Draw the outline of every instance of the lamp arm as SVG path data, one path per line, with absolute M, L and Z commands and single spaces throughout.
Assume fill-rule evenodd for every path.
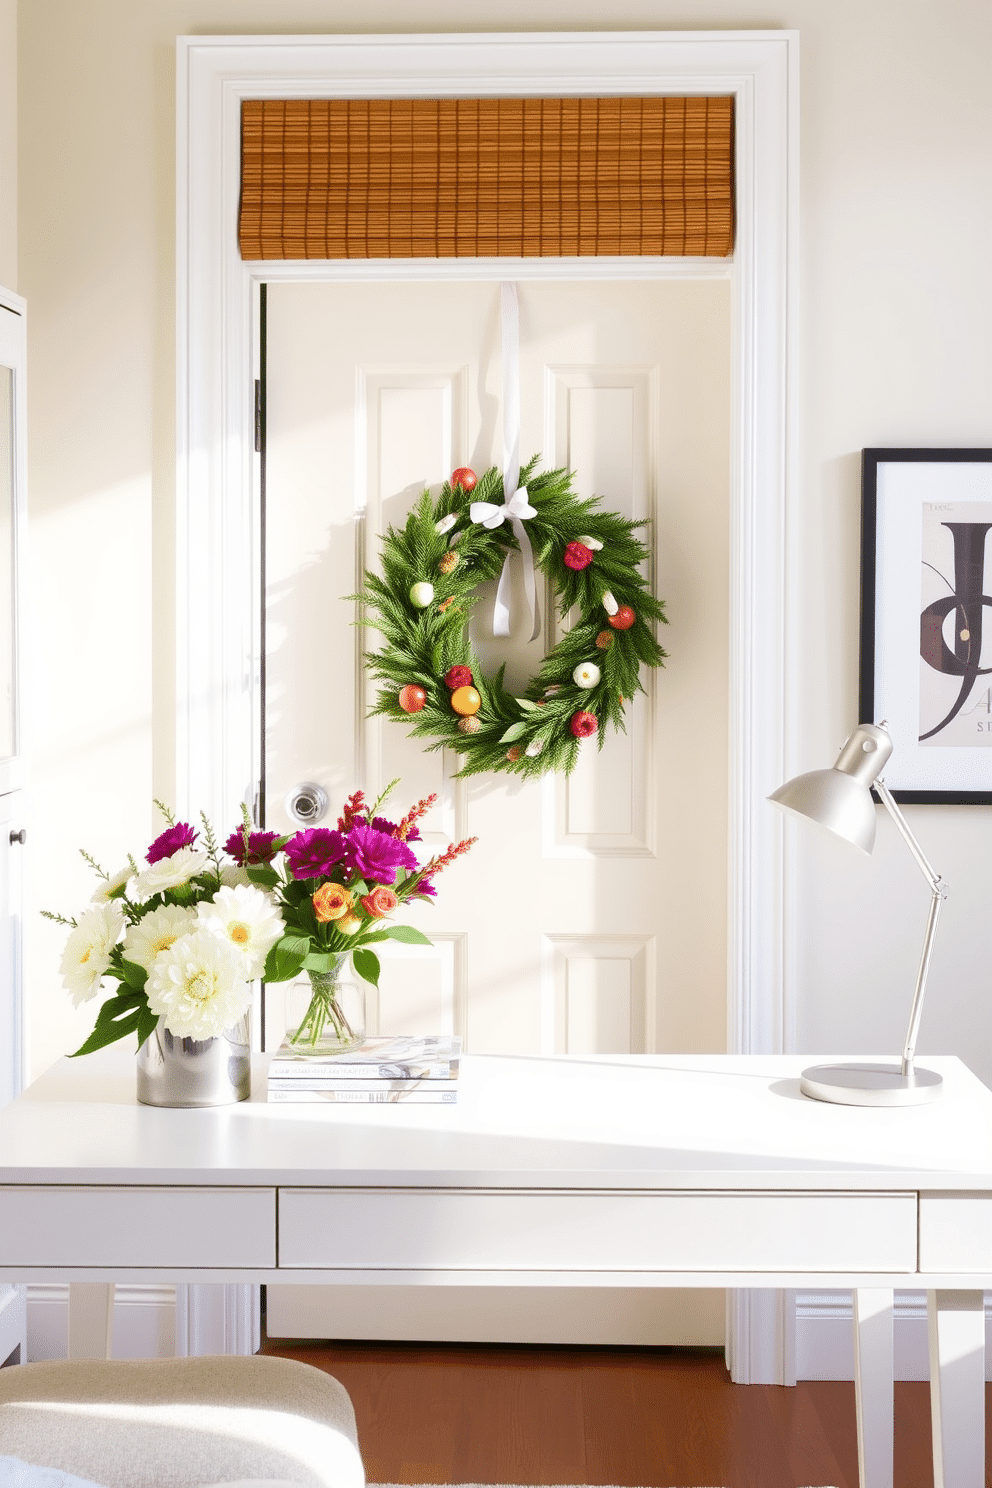
M 912 1074 L 915 1049 L 922 1013 L 922 1006 L 941 904 L 946 897 L 947 886 L 930 864 L 904 816 L 882 779 L 875 779 L 874 787 L 930 886 L 932 895 L 915 990 L 902 1060 L 902 1075 Z

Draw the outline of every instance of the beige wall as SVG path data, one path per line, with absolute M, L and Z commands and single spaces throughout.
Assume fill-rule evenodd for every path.
M 810 766 L 831 753 L 856 715 L 859 451 L 864 444 L 991 444 L 992 312 L 986 258 L 992 235 L 992 116 L 987 106 L 992 9 L 985 0 L 775 0 L 757 9 L 754 0 L 568 0 L 430 0 L 297 1 L 291 10 L 282 0 L 25 0 L 19 15 L 20 283 L 31 307 L 31 496 L 34 554 L 35 798 L 32 853 L 35 900 L 69 912 L 90 889 L 90 876 L 71 850 L 83 843 L 113 868 L 151 820 L 150 796 L 171 796 L 174 269 L 174 36 L 183 32 L 624 28 L 796 26 L 802 34 L 802 516 L 796 574 L 804 605 L 794 706 L 796 762 Z M 796 838 L 800 1045 L 834 1050 L 860 1043 L 890 1050 L 899 1040 L 927 894 L 883 827 L 879 851 L 851 880 L 846 860 Z M 992 877 L 984 809 L 919 808 L 914 814 L 934 861 L 952 884 L 920 1046 L 957 1051 L 992 1078 L 992 1002 L 985 988 Z M 32 1068 L 37 1072 L 82 1035 L 89 1019 L 68 1009 L 56 976 L 61 936 L 31 921 Z
M 17 0 L 0 0 L 0 285 L 17 290 Z

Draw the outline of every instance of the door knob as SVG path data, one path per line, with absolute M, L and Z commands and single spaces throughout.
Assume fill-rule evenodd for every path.
M 11 830 L 9 834 L 9 840 L 11 845 L 19 844 L 23 846 L 26 842 L 26 830 L 23 828 L 17 831 Z
M 302 782 L 293 787 L 288 793 L 285 799 L 285 809 L 288 816 L 301 827 L 311 826 L 324 817 L 329 807 L 329 797 L 321 785 L 311 782 Z

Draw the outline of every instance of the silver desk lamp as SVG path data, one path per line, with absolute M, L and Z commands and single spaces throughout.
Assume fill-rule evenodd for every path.
M 871 790 L 874 786 L 930 887 L 932 896 L 907 1034 L 901 1064 L 836 1063 L 811 1067 L 802 1072 L 800 1087 L 805 1095 L 824 1101 L 862 1106 L 914 1105 L 935 1099 L 941 1091 L 941 1075 L 914 1065 L 914 1054 L 937 922 L 946 886 L 927 860 L 906 819 L 879 775 L 894 747 L 885 726 L 860 724 L 846 741 L 833 767 L 800 775 L 782 786 L 768 798 L 786 812 L 811 820 L 870 854 L 874 844 L 876 820 Z

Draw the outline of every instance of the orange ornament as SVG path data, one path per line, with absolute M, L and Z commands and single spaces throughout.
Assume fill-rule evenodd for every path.
M 481 696 L 475 688 L 470 686 L 464 686 L 456 689 L 451 696 L 451 705 L 454 711 L 463 716 L 471 716 L 477 713 L 481 706 Z

